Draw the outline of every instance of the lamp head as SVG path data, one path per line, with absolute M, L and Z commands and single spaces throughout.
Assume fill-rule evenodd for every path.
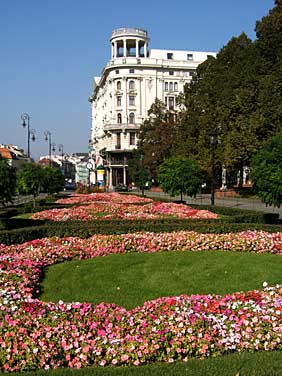
M 216 130 L 212 129 L 214 130 L 211 130 L 208 134 L 210 138 L 210 141 L 211 145 L 215 145 L 216 143 L 217 138 L 217 134 Z

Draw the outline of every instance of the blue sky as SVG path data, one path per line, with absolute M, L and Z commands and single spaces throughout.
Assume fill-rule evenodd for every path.
M 27 149 L 27 131 L 21 127 L 21 115 L 24 111 L 30 115 L 30 127 L 36 130 L 37 140 L 31 144 L 31 155 L 36 159 L 41 155 L 48 155 L 48 143 L 44 141 L 44 130 L 50 130 L 54 143 L 63 145 L 66 152 L 87 152 L 91 125 L 91 113 L 88 98 L 91 93 L 93 76 L 98 76 L 110 57 L 110 47 L 109 38 L 113 29 L 120 27 L 140 27 L 146 29 L 150 35 L 150 48 L 210 51 L 219 51 L 234 36 L 238 36 L 243 30 L 250 38 L 255 39 L 255 22 L 265 16 L 274 5 L 274 0 L 177 0 L 173 1 L 161 0 L 143 0 L 139 2 L 110 0 L 106 1 L 87 0 L 0 0 L 0 143 L 11 143 Z

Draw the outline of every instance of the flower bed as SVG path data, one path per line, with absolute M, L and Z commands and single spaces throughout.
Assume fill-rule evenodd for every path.
M 223 354 L 230 351 L 257 350 L 273 350 L 282 348 L 282 285 L 271 287 L 264 286 L 263 291 L 252 291 L 245 293 L 236 293 L 224 296 L 200 295 L 161 298 L 131 310 L 109 304 L 102 303 L 95 306 L 87 303 L 45 303 L 35 298 L 43 268 L 65 260 L 91 258 L 115 253 L 136 252 L 156 252 L 162 250 L 185 250 L 200 251 L 218 249 L 229 251 L 282 253 L 282 233 L 248 232 L 229 234 L 202 234 L 182 231 L 177 233 L 141 233 L 117 235 L 96 235 L 89 239 L 69 238 L 48 238 L 11 246 L 0 245 L 0 369 L 7 371 L 22 371 L 42 368 L 73 367 L 78 368 L 91 365 L 137 365 L 156 361 L 173 362 L 177 360 L 187 360 L 192 357 L 204 357 Z
M 79 220 L 87 221 L 90 220 L 98 220 L 99 218 L 108 219 L 128 219 L 132 220 L 141 219 L 153 219 L 174 217 L 178 218 L 209 219 L 217 219 L 218 215 L 207 210 L 198 210 L 182 204 L 154 202 L 152 200 L 136 196 L 123 195 L 116 193 L 105 194 L 99 193 L 86 195 L 75 195 L 70 198 L 58 200 L 57 203 L 70 204 L 79 203 L 84 205 L 76 206 L 71 208 L 55 209 L 48 210 L 36 213 L 32 217 L 32 219 L 46 219 L 54 221 Z
M 80 194 L 73 194 L 67 198 L 57 200 L 56 202 L 60 204 L 87 204 L 99 201 L 100 202 L 121 203 L 134 204 L 138 204 L 138 203 L 142 204 L 152 202 L 154 201 L 152 199 L 134 195 L 123 195 L 116 192 L 109 193 L 102 193 Z

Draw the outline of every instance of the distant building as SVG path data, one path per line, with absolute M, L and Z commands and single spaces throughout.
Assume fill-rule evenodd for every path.
M 59 167 L 64 175 L 67 182 L 75 183 L 88 184 L 89 178 L 89 171 L 86 166 L 89 158 L 88 153 L 72 153 L 74 154 L 55 155 L 51 155 L 51 163 L 52 167 Z M 49 166 L 50 157 L 49 156 L 41 156 L 38 163 L 40 164 Z
M 122 28 L 113 31 L 110 39 L 111 45 L 111 59 L 104 68 L 100 77 L 94 77 L 93 92 L 89 99 L 92 109 L 92 123 L 90 145 L 90 156 L 94 161 L 101 157 L 106 168 L 106 183 L 110 189 L 119 184 L 128 184 L 127 166 L 133 151 L 136 147 L 139 127 L 148 115 L 148 111 L 156 98 L 160 99 L 170 111 L 177 112 L 176 98 L 183 90 L 185 84 L 190 81 L 198 65 L 205 61 L 209 55 L 216 56 L 215 52 L 207 52 L 149 49 L 149 38 L 146 30 L 135 28 Z M 94 179 L 94 173 L 90 177 Z
M 9 164 L 17 169 L 18 169 L 25 163 L 26 163 L 33 161 L 29 158 L 27 156 L 22 149 L 21 149 L 17 146 L 9 144 L 8 145 L 0 144 L 0 153 L 2 157 L 7 159 Z

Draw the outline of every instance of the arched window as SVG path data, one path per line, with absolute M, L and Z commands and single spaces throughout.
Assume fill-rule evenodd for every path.
M 134 90 L 135 88 L 135 82 L 132 80 L 130 80 L 129 83 L 129 90 Z
M 174 91 L 178 91 L 178 84 L 176 81 L 174 84 Z
M 173 82 L 170 82 L 169 85 L 169 91 L 173 91 Z
M 168 91 L 168 82 L 165 82 L 165 91 Z
M 121 113 L 118 113 L 117 116 L 117 123 L 120 124 L 122 123 L 122 117 Z
M 117 81 L 117 90 L 121 90 L 121 81 Z
M 135 115 L 132 111 L 129 115 L 129 124 L 134 124 L 135 122 Z

